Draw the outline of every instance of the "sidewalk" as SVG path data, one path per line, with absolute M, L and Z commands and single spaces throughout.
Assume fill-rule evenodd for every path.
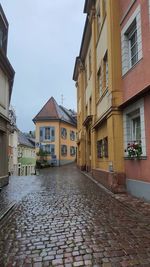
M 121 203 L 127 208 L 131 211 L 135 213 L 145 221 L 145 220 L 150 223 L 150 203 L 147 202 L 143 199 L 137 198 L 127 193 L 119 193 L 115 194 L 110 191 L 101 184 L 96 181 L 92 176 L 91 174 L 83 171 L 80 173 L 82 173 L 90 179 L 106 192 L 113 198 L 117 200 Z

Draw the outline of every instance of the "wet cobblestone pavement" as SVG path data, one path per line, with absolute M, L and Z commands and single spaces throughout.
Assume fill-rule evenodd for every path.
M 108 267 L 112 267 L 141 266 L 150 267 L 150 233 L 149 220 L 147 220 L 147 216 L 140 219 L 137 215 L 98 186 L 85 176 L 79 172 L 75 166 L 71 165 L 60 168 L 53 168 L 49 170 L 43 170 L 40 176 L 22 177 L 11 178 L 10 185 L 4 188 L 0 194 L 0 204 L 2 199 L 5 200 L 5 205 L 12 201 L 17 201 L 16 207 L 12 210 L 10 215 L 6 216 L 5 220 L 0 223 L 0 267 L 10 267 L 14 266 L 21 267 L 41 267 L 56 266 L 75 267 L 79 266 Z

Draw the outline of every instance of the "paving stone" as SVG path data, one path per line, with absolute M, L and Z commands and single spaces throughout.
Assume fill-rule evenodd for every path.
M 3 224 L 0 221 L 0 267 L 14 267 L 42 267 L 59 266 L 74 267 L 81 266 L 104 267 L 126 267 L 132 266 L 137 267 L 150 267 L 150 238 L 149 217 L 150 205 L 145 205 L 143 201 L 140 203 L 129 197 L 117 196 L 108 193 L 99 187 L 80 172 L 74 165 L 60 167 L 42 170 L 40 176 L 26 177 L 14 177 L 10 180 L 10 184 L 0 192 L 0 207 L 7 205 L 11 201 L 17 201 L 16 208 L 11 212 L 11 216 L 7 218 Z M 129 207 L 132 200 L 134 204 L 131 205 L 132 209 Z M 143 215 L 140 218 L 139 214 Z M 137 202 L 139 204 L 139 211 Z

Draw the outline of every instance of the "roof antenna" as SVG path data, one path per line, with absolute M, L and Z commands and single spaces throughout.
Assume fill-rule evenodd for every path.
M 63 107 L 64 99 L 65 101 L 63 94 L 61 94 L 61 104 Z

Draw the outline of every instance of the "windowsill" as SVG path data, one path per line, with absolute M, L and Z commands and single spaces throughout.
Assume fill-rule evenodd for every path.
M 129 72 L 133 70 L 140 62 L 143 58 L 143 57 L 135 63 L 132 67 L 130 67 L 126 73 L 122 75 L 123 80 L 126 76 L 127 74 L 128 76 Z
M 126 160 L 147 160 L 147 156 L 134 157 L 130 157 L 126 156 L 123 158 Z
M 40 144 L 42 142 L 46 143 L 50 142 L 48 143 L 52 142 L 55 142 L 55 140 L 51 140 L 47 139 L 49 140 L 43 140 L 41 141 L 40 139 Z
M 97 158 L 98 161 L 103 161 L 101 160 L 105 161 L 108 161 L 108 157 L 100 157 L 102 158 Z

